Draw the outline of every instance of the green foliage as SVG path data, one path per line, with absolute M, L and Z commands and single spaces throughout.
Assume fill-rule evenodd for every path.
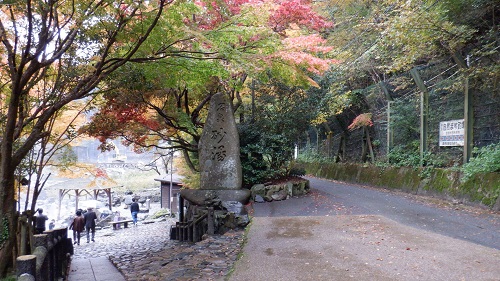
M 285 176 L 288 174 L 295 144 L 299 135 L 303 134 L 311 122 L 316 116 L 316 110 L 319 100 L 315 94 L 308 95 L 304 89 L 297 87 L 290 87 L 275 79 L 271 79 L 266 83 L 254 83 L 255 97 L 255 112 L 252 119 L 247 122 L 239 124 L 241 155 L 245 186 Z
M 200 187 L 200 173 L 190 171 L 192 172 L 186 173 L 188 174 L 183 174 L 184 178 L 183 179 L 183 185 L 191 189 L 199 189 Z
M 383 56 L 387 66 L 379 66 L 385 71 L 390 72 L 410 69 L 421 60 L 429 60 L 459 51 L 468 40 L 470 40 L 475 31 L 470 27 L 454 24 L 449 21 L 445 10 L 438 6 L 433 6 L 435 2 L 407 1 L 400 4 L 394 7 L 391 17 L 385 22 L 386 26 L 379 48 L 374 52 L 381 57 Z
M 289 172 L 289 175 L 294 176 L 304 176 L 306 173 L 306 171 L 304 167 L 294 166 L 293 165 Z
M 418 105 L 416 101 L 412 99 L 411 101 L 405 100 L 400 100 L 394 101 L 391 107 L 391 127 L 394 131 L 394 144 L 399 145 L 405 145 L 419 139 L 419 120 Z
M 257 128 L 257 124 L 243 124 L 239 126 L 241 153 L 243 180 L 243 186 L 250 186 L 256 183 L 261 183 L 273 178 L 276 178 L 284 175 L 285 171 L 280 167 L 282 163 L 272 163 L 268 161 L 272 160 L 276 155 L 275 151 L 272 147 L 279 147 L 280 143 L 274 143 L 266 139 L 270 136 L 271 140 L 274 136 L 269 134 L 263 134 L 262 131 Z M 271 169 L 271 165 L 279 168 L 277 169 Z
M 469 163 L 467 163 L 462 167 L 463 175 L 461 179 L 464 182 L 474 177 L 475 175 L 483 173 L 500 172 L 500 143 L 496 143 L 480 148 L 474 148 L 473 151 L 474 156 L 470 159 Z
M 390 165 L 397 167 L 421 167 L 421 162 L 419 149 L 418 147 L 419 143 L 416 141 L 410 146 L 401 146 L 401 145 L 393 147 L 387 155 L 387 158 Z M 423 166 L 427 168 L 438 167 L 442 166 L 443 162 L 437 157 L 428 150 L 423 156 Z M 424 175 L 428 172 L 426 171 L 421 174 Z
M 305 149 L 301 149 L 298 155 L 297 160 L 297 161 L 307 163 L 326 163 L 331 162 L 331 159 L 330 159 L 317 151 L 317 149 L 311 148 L 307 148 Z
M 9 238 L 9 222 L 7 217 L 3 217 L 1 222 L 0 241 L 0 246 L 2 246 Z
M 420 167 L 420 157 L 418 149 L 413 148 L 409 147 L 405 147 L 400 145 L 392 148 L 388 154 L 387 153 L 387 158 L 390 164 L 397 167 Z

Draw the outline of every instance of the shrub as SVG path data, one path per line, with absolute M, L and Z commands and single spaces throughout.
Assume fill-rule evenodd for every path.
M 330 159 L 317 151 L 317 150 L 312 148 L 308 148 L 300 151 L 297 160 L 301 162 L 308 163 L 326 163 L 334 161 L 332 160 L 334 159 Z
M 390 151 L 387 155 L 389 162 L 392 166 L 399 167 L 420 167 L 421 165 L 419 147 L 419 142 L 417 141 L 406 147 L 402 146 L 396 146 L 390 150 Z M 443 160 L 436 155 L 429 151 L 426 151 L 423 156 L 423 166 L 428 167 L 442 167 L 444 164 Z
M 495 172 L 500 172 L 500 143 L 496 144 L 492 144 L 481 148 L 474 148 L 473 153 L 474 157 L 471 158 L 469 162 L 462 166 L 462 170 L 463 174 L 461 179 L 463 183 L 478 174 L 484 173 Z
M 305 168 L 301 167 L 295 166 L 290 169 L 289 174 L 291 176 L 303 176 L 307 173 L 306 172 Z

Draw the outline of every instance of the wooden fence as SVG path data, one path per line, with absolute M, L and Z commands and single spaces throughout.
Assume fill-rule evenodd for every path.
M 33 280 L 40 281 L 50 281 L 63 279 L 63 281 L 66 277 L 71 255 L 73 252 L 73 247 L 71 239 L 67 237 L 68 229 L 66 228 L 60 228 L 46 231 L 42 234 L 34 235 L 34 240 L 31 249 L 31 254 L 19 256 L 17 259 L 17 279 L 23 281 Z

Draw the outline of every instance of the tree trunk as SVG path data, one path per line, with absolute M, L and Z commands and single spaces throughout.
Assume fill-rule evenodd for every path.
M 322 124 L 327 132 L 327 135 L 326 148 L 327 157 L 329 160 L 332 154 L 332 146 L 333 132 L 327 122 L 322 123 Z
M 187 150 L 182 150 L 182 153 L 186 163 L 190 170 L 191 171 L 195 173 L 197 170 L 192 161 Z
M 369 155 L 371 162 L 374 162 L 374 156 L 373 147 L 371 142 L 371 138 L 369 132 L 369 130 L 367 126 L 364 126 L 363 129 L 363 135 L 362 154 L 362 161 L 363 163 L 367 161 L 368 155 L 369 152 Z
M 361 162 L 365 163 L 367 159 L 367 143 L 366 136 L 365 132 L 363 132 L 362 137 L 362 145 L 361 158 Z
M 0 216 L 0 276 L 6 276 L 7 272 L 13 268 L 16 257 L 16 253 L 17 223 L 16 203 L 14 195 L 15 188 L 14 185 L 14 172 L 4 164 L 6 157 L 2 157 L 1 161 L 2 163 L 0 173 L 1 182 L 0 185 L 0 203 L 1 201 Z
M 0 143 L 0 277 L 5 277 L 8 269 L 14 265 L 16 252 L 15 250 L 17 234 L 17 217 L 15 195 L 15 171 L 17 163 L 13 161 L 13 149 L 16 124 L 18 114 L 17 110 L 20 101 L 21 91 L 17 91 L 15 86 L 9 102 L 9 106 L 3 134 Z
M 345 159 L 346 145 L 348 137 L 348 136 L 347 132 L 343 132 L 340 138 L 340 140 L 338 149 L 337 154 L 335 158 L 335 161 L 336 163 L 343 162 Z

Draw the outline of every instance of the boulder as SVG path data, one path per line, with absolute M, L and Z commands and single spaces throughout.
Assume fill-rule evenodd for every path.
M 292 196 L 297 196 L 307 194 L 310 190 L 309 180 L 304 179 L 299 181 L 295 180 L 281 184 L 257 184 L 251 187 L 251 199 L 255 202 L 262 203 L 260 202 L 268 201 L 266 202 L 285 200 Z

